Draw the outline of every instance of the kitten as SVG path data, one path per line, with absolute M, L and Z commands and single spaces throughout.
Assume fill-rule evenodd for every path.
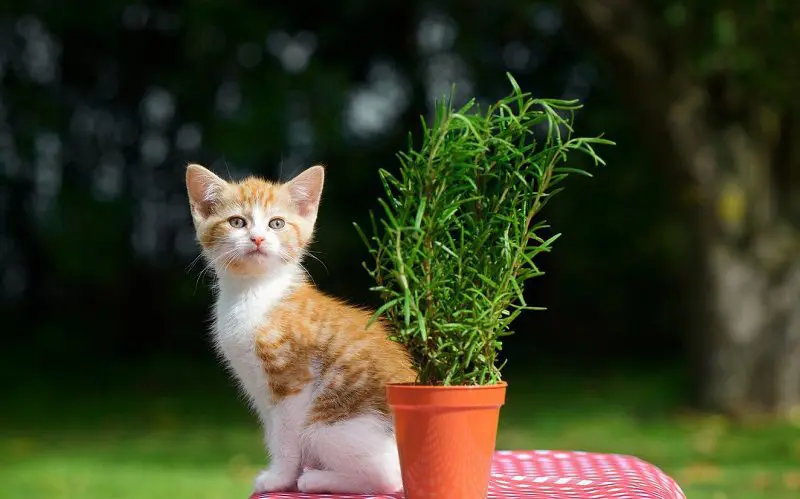
M 398 454 L 384 388 L 388 382 L 414 382 L 416 377 L 406 350 L 388 338 L 385 326 L 379 321 L 365 328 L 371 314 L 325 295 L 306 281 L 301 261 L 312 238 L 324 181 L 324 167 L 314 165 L 283 185 L 252 177 L 237 183 L 228 183 L 200 165 L 188 165 L 186 180 L 192 216 L 202 252 L 217 276 L 213 334 L 215 346 L 235 375 L 263 425 L 270 464 L 255 480 L 255 492 L 298 490 L 310 493 L 390 493 L 402 490 Z

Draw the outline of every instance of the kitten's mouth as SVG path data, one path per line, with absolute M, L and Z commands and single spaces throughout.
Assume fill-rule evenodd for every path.
M 249 257 L 267 257 L 268 255 L 266 251 L 258 248 L 255 248 L 250 250 L 246 252 L 244 256 Z

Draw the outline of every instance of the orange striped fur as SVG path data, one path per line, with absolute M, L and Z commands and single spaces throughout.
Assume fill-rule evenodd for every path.
M 387 333 L 382 324 L 377 323 L 365 331 L 370 314 L 322 294 L 311 286 L 303 285 L 278 306 L 260 331 L 279 330 L 284 333 L 274 340 L 262 333 L 257 335 L 257 351 L 265 366 L 273 399 L 278 400 L 297 393 L 308 383 L 314 381 L 311 365 L 314 360 L 319 361 L 318 378 L 325 382 L 325 390 L 315 399 L 308 422 L 336 422 L 360 413 L 374 411 L 388 417 L 389 413 L 384 391 L 387 382 L 413 382 L 415 378 L 407 356 L 401 346 L 386 339 Z
M 371 313 L 324 294 L 308 282 L 301 262 L 312 240 L 324 179 L 323 167 L 312 167 L 285 184 L 252 177 L 239 182 L 226 182 L 198 164 L 188 166 L 186 178 L 191 210 L 203 254 L 217 275 L 214 336 L 216 346 L 235 375 L 263 424 L 272 465 L 256 478 L 256 492 L 297 489 L 307 492 L 361 493 L 382 493 L 399 491 L 400 477 L 389 410 L 384 391 L 386 383 L 414 382 L 416 376 L 405 349 L 388 339 L 387 327 L 379 321 L 366 328 Z M 316 468 L 303 473 L 305 466 Z

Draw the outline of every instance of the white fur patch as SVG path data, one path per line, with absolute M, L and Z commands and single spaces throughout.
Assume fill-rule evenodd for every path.
M 318 461 L 319 469 L 305 471 L 298 481 L 298 488 L 301 492 L 312 493 L 392 493 L 402 490 L 402 481 L 395 437 L 384 417 L 371 414 L 363 414 L 331 425 L 323 424 L 310 426 L 301 433 L 303 448 Z
M 235 375 L 253 407 L 263 420 L 267 412 L 272 406 L 267 385 L 267 380 L 261 359 L 256 355 L 256 331 L 265 321 L 270 310 L 279 303 L 298 281 L 296 271 L 291 266 L 285 266 L 273 275 L 257 278 L 245 278 L 221 275 L 218 284 L 218 294 L 215 309 L 214 337 L 215 345 Z

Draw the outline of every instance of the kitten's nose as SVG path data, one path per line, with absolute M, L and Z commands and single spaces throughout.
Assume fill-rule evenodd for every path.
M 251 241 L 257 246 L 255 247 L 259 247 L 264 240 L 264 237 L 262 236 L 251 236 Z

